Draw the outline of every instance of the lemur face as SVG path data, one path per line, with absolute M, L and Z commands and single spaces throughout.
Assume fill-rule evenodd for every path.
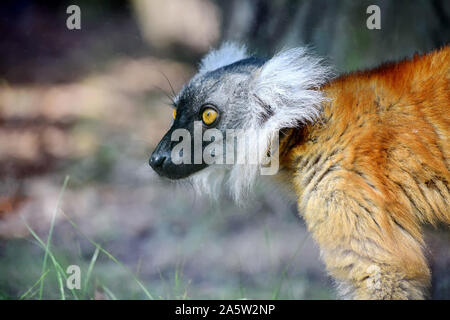
M 311 56 L 302 48 L 295 48 L 283 51 L 268 60 L 248 56 L 245 47 L 226 42 L 222 47 L 207 54 L 201 61 L 199 71 L 176 97 L 173 124 L 156 148 L 149 160 L 150 165 L 159 175 L 172 179 L 190 178 L 193 186 L 202 192 L 216 197 L 223 187 L 227 188 L 235 199 L 239 200 L 249 189 L 259 174 L 264 174 L 262 169 L 269 163 L 271 168 L 275 158 L 272 147 L 278 143 L 272 138 L 277 137 L 280 129 L 295 127 L 314 120 L 319 116 L 324 96 L 318 88 L 327 81 L 330 69 L 323 65 L 322 59 Z M 237 140 L 245 141 L 234 147 L 235 139 L 228 139 L 230 131 L 234 131 Z M 229 161 L 228 155 L 235 160 L 244 155 L 246 161 Z M 210 163 L 210 155 L 217 160 L 225 160 Z M 179 147 L 182 141 L 183 147 Z
M 247 107 L 249 88 L 253 74 L 263 65 L 264 60 L 256 58 L 246 58 L 209 72 L 197 74 L 181 91 L 175 101 L 174 120 L 171 127 L 159 143 L 149 160 L 151 167 L 160 175 L 172 179 L 179 179 L 184 178 L 208 166 L 202 157 L 196 157 L 195 153 L 196 147 L 201 150 L 202 155 L 207 146 L 214 143 L 219 143 L 223 145 L 223 141 L 203 141 L 203 135 L 206 130 L 215 129 L 221 131 L 221 136 L 225 138 L 227 129 L 244 129 L 254 116 Z M 191 146 L 182 151 L 186 153 L 186 149 L 190 149 L 190 161 L 176 164 L 172 158 L 173 149 L 180 141 L 173 139 L 173 133 L 178 129 L 184 129 L 189 133 Z M 200 138 L 201 146 L 195 144 L 195 138 L 194 126 L 197 122 L 197 130 L 201 131 Z

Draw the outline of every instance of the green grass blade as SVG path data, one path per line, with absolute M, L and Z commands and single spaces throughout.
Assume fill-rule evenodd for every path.
M 92 271 L 98 257 L 100 250 L 99 248 L 96 248 L 94 253 L 91 259 L 88 269 L 85 279 L 84 283 L 83 294 L 82 296 L 85 298 L 86 293 L 88 284 L 91 276 Z
M 39 283 L 46 277 L 50 270 L 49 269 L 44 273 L 43 273 L 37 281 L 22 295 L 20 296 L 19 300 L 22 300 L 26 298 Z
M 32 235 L 38 242 L 45 251 L 47 256 L 49 256 L 53 263 L 56 271 L 61 297 L 62 300 L 65 300 L 65 297 L 64 288 L 61 275 L 61 270 L 64 275 L 66 275 L 65 274 L 61 267 L 53 255 L 48 249 L 46 245 L 32 229 L 25 221 L 25 224 L 27 228 Z M 43 298 L 39 295 L 39 299 Z
M 93 240 L 91 239 L 81 231 L 77 224 L 68 216 L 63 212 L 64 216 L 79 233 L 104 254 L 111 260 L 115 263 L 121 267 L 130 274 L 141 289 L 147 297 L 147 298 L 151 300 L 155 299 L 153 297 L 134 273 L 134 272 L 127 267 L 119 261 L 110 253 L 106 250 L 99 244 Z
M 57 212 L 59 211 L 60 204 L 67 185 L 70 176 L 66 176 L 61 190 L 60 191 L 57 202 L 56 207 L 52 215 L 52 217 L 46 246 L 47 250 L 45 252 L 42 268 L 42 274 L 47 268 L 47 264 L 49 248 L 50 248 L 51 240 Z M 41 300 L 42 298 L 44 286 L 45 278 L 40 284 L 39 295 L 39 299 Z
M 27 228 L 32 235 L 37 241 L 40 246 L 46 251 L 52 262 L 54 266 L 57 273 L 57 277 L 61 296 L 61 299 L 65 300 L 64 287 L 62 279 L 63 277 L 67 282 L 67 277 L 65 272 L 61 265 L 58 262 L 51 251 L 50 251 L 42 240 L 27 223 L 24 219 L 24 222 Z M 73 289 L 71 289 L 71 293 L 72 293 L 75 299 L 79 299 L 76 293 Z
M 111 300 L 117 300 L 117 297 L 113 294 L 111 290 L 106 287 L 105 285 L 101 285 L 102 290 L 108 295 Z

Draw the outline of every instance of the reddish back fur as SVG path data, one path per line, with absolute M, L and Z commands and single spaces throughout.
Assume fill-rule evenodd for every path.
M 398 279 L 409 279 L 403 287 L 411 286 L 410 290 L 392 297 L 420 298 L 423 288 L 427 286 L 429 273 L 422 251 L 423 241 L 421 223 L 450 224 L 450 189 L 450 46 L 433 52 L 397 63 L 389 63 L 372 70 L 344 75 L 330 82 L 322 89 L 331 100 L 325 104 L 322 119 L 314 124 L 298 129 L 290 129 L 282 140 L 281 151 L 282 176 L 289 178 L 298 196 L 299 208 L 315 238 L 321 246 L 330 273 L 350 286 L 357 297 L 374 297 L 361 281 L 371 277 L 365 270 L 372 265 L 381 266 L 381 275 L 386 269 L 399 274 Z

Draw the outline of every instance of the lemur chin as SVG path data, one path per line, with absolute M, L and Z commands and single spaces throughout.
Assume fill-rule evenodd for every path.
M 450 46 L 396 63 L 389 63 L 368 71 L 359 71 L 334 78 L 330 67 L 303 48 L 286 49 L 268 60 L 248 55 L 245 47 L 226 42 L 222 47 L 207 54 L 201 61 L 198 72 L 183 88 L 174 101 L 174 122 L 155 150 L 148 162 L 157 173 L 171 179 L 190 179 L 200 192 L 216 196 L 225 188 L 238 201 L 244 200 L 256 178 L 268 162 L 279 161 L 279 171 L 273 178 L 296 194 L 299 211 L 320 247 L 327 269 L 336 282 L 339 293 L 345 298 L 368 299 L 424 299 L 430 280 L 430 272 L 423 253 L 422 223 L 450 225 L 450 81 Z M 211 152 L 218 161 L 208 162 L 201 156 L 224 144 L 229 130 L 242 130 L 243 134 L 257 132 L 238 147 Z M 241 153 L 254 154 L 256 161 L 230 164 L 222 161 L 232 154 L 238 157 Z M 208 138 L 193 139 L 178 150 L 180 138 L 208 133 Z M 195 161 L 174 161 L 177 156 Z M 279 144 L 273 153 L 274 137 Z

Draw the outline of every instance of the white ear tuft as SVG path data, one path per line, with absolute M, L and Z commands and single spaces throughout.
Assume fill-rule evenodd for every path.
M 204 73 L 215 70 L 238 61 L 244 59 L 248 57 L 246 47 L 243 45 L 238 45 L 237 43 L 229 42 L 224 42 L 219 49 L 210 51 L 201 61 L 200 64 L 199 73 Z
M 302 48 L 294 48 L 288 50 L 282 51 L 266 62 L 255 77 L 251 96 L 255 97 L 256 109 L 263 104 L 264 109 L 270 108 L 271 114 L 264 126 L 273 130 L 277 130 L 288 127 L 294 127 L 301 123 L 311 122 L 319 117 L 322 103 L 325 99 L 322 92 L 317 89 L 327 82 L 332 74 L 330 68 L 324 64 L 322 59 L 308 54 L 306 49 Z

